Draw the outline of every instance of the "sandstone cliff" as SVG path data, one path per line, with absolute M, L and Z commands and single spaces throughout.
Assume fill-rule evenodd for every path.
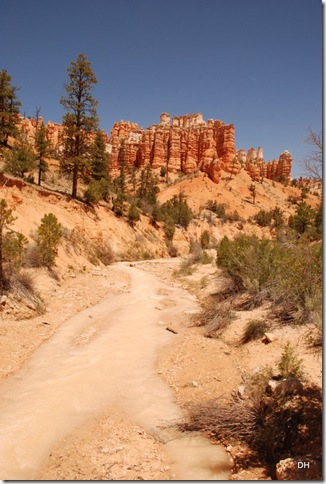
M 104 132 L 107 143 L 107 149 L 111 156 L 111 169 L 117 173 L 119 169 L 119 151 L 123 139 L 124 143 L 125 162 L 128 166 L 141 168 L 149 164 L 155 169 L 165 167 L 167 172 L 191 174 L 198 170 L 208 174 L 215 183 L 219 182 L 222 171 L 235 175 L 239 173 L 242 169 L 246 170 L 254 181 L 265 178 L 283 181 L 290 179 L 292 163 L 292 158 L 290 152 L 286 151 L 280 155 L 279 160 L 265 162 L 262 148 L 250 148 L 247 153 L 245 149 L 235 150 L 235 130 L 233 124 L 226 125 L 223 121 L 210 119 L 206 122 L 203 118 L 201 113 L 181 116 L 171 118 L 168 113 L 161 113 L 160 122 L 145 129 L 140 128 L 138 124 L 127 121 L 115 122 L 109 138 Z M 53 148 L 59 153 L 62 147 L 63 133 L 62 125 L 50 122 L 47 125 Z M 35 130 L 35 120 L 22 118 L 20 124 L 32 141 Z

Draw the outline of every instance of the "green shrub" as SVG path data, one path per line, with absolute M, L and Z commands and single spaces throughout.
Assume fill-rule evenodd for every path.
M 221 241 L 218 247 L 217 254 L 217 263 L 219 267 L 222 267 L 233 280 L 235 289 L 240 290 L 248 290 L 251 294 L 256 295 L 264 291 L 268 291 L 275 268 L 273 262 L 275 250 L 275 244 L 272 240 L 260 239 L 255 236 L 251 236 L 240 234 L 231 241 L 225 236 Z
M 107 197 L 108 193 L 108 181 L 104 178 L 99 179 L 101 180 L 91 180 L 91 181 L 88 187 L 84 193 L 85 200 L 87 203 L 96 204 L 101 200 L 105 199 Z
M 312 243 L 307 238 L 302 237 L 297 240 L 276 240 L 258 239 L 258 237 L 240 234 L 232 241 L 224 237 L 217 248 L 217 264 L 231 277 L 235 290 L 240 291 L 247 290 L 252 297 L 252 302 L 258 303 L 267 298 L 273 301 L 280 316 L 288 318 L 290 314 L 292 319 L 303 323 L 314 322 L 320 318 L 322 303 L 322 245 L 321 241 Z
M 314 211 L 312 207 L 305 202 L 300 202 L 296 208 L 296 214 L 290 217 L 289 222 L 289 226 L 295 230 L 301 235 L 307 231 L 313 224 L 316 216 L 316 212 Z
M 203 230 L 205 231 L 201 234 L 200 240 L 201 246 L 203 249 L 207 249 L 209 247 L 210 241 L 210 236 L 208 231 L 207 230 Z
M 215 213 L 218 218 L 226 218 L 226 205 L 217 203 L 215 200 L 209 200 L 206 205 L 206 208 L 214 213 Z
M 175 225 L 172 219 L 167 217 L 164 223 L 164 232 L 166 237 L 168 241 L 172 241 L 175 231 Z
M 138 209 L 135 204 L 131 204 L 128 213 L 128 220 L 129 224 L 133 227 L 134 226 L 136 222 L 140 220 L 140 213 Z
M 264 227 L 270 226 L 272 221 L 272 212 L 270 211 L 266 211 L 262 209 L 253 217 L 256 222 L 257 222 L 259 226 Z
M 167 219 L 172 219 L 175 225 L 179 225 L 187 229 L 190 222 L 193 217 L 193 214 L 187 202 L 186 197 L 181 191 L 179 195 L 175 195 L 172 199 L 162 204 L 159 210 L 159 216 L 161 221 L 165 221 Z
M 272 212 L 273 224 L 275 228 L 279 228 L 283 226 L 285 222 L 284 216 L 284 212 L 278 207 L 276 207 Z
M 303 323 L 316 322 L 320 317 L 322 309 L 322 242 L 311 243 L 306 238 L 300 238 L 298 241 L 290 243 L 279 243 L 277 247 L 277 251 L 274 262 L 275 266 L 274 282 L 272 290 L 272 294 L 276 305 L 285 309 L 285 314 L 291 314 L 296 321 Z
M 117 197 L 113 200 L 113 204 L 112 209 L 114 213 L 117 217 L 122 217 L 124 213 L 125 205 L 125 196 L 121 193 L 119 193 Z
M 303 360 L 298 358 L 293 348 L 289 342 L 288 342 L 285 347 L 280 360 L 278 367 L 281 374 L 283 378 L 302 378 L 303 374 L 302 365 Z

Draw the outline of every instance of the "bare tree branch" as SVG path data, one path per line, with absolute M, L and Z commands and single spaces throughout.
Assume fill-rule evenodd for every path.
M 309 151 L 303 161 L 303 165 L 305 173 L 308 177 L 317 181 L 322 181 L 323 161 L 323 152 L 322 133 L 313 131 L 310 127 L 307 130 L 307 135 L 304 141 L 315 149 Z

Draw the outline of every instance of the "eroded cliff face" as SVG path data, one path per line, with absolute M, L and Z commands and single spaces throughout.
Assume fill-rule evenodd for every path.
M 206 122 L 203 118 L 201 113 L 170 118 L 169 113 L 161 113 L 160 123 L 141 130 L 137 124 L 123 121 L 117 122 L 113 127 L 109 141 L 112 159 L 112 167 L 115 171 L 119 169 L 118 155 L 122 140 L 125 139 L 125 160 L 128 165 L 140 168 L 149 164 L 155 169 L 165 166 L 168 172 L 175 173 L 182 172 L 189 175 L 197 170 L 207 173 L 215 183 L 219 182 L 222 170 L 233 175 L 238 174 L 242 169 L 246 170 L 254 181 L 258 181 L 262 178 L 281 180 L 290 180 L 292 161 L 290 153 L 286 151 L 280 155 L 279 159 L 265 162 L 262 148 L 250 148 L 247 153 L 245 149 L 235 150 L 235 130 L 233 124 L 225 125 L 222 121 L 210 119 Z
M 125 163 L 131 167 L 141 168 L 149 164 L 155 169 L 165 167 L 169 173 L 180 173 L 191 174 L 198 170 L 207 173 L 215 183 L 219 182 L 222 171 L 235 175 L 239 173 L 242 169 L 246 170 L 254 181 L 266 178 L 286 181 L 290 179 L 292 160 L 291 154 L 287 151 L 281 154 L 278 160 L 265 162 L 262 148 L 252 148 L 247 151 L 243 149 L 235 150 L 235 130 L 233 124 L 226 125 L 223 121 L 210 119 L 206 122 L 203 118 L 201 113 L 181 116 L 171 118 L 168 113 L 161 113 L 160 122 L 145 129 L 139 127 L 137 123 L 122 121 L 115 123 L 109 138 L 104 132 L 107 143 L 107 150 L 111 156 L 111 170 L 118 172 L 119 168 L 119 152 L 124 139 L 124 153 Z M 64 133 L 62 125 L 50 122 L 47 126 L 53 146 L 59 154 L 62 146 Z M 35 131 L 35 120 L 22 118 L 21 125 L 32 141 Z
M 144 130 L 140 129 L 137 124 L 120 121 L 113 126 L 109 142 L 112 147 L 112 169 L 118 169 L 118 154 L 122 139 L 125 139 L 125 156 L 126 162 L 139 168 L 149 164 L 155 169 L 165 166 L 168 172 L 175 173 L 182 172 L 186 174 L 190 174 L 198 170 L 208 173 L 214 182 L 219 182 L 221 170 L 237 173 L 241 170 L 241 165 L 236 158 L 233 125 L 225 125 L 222 121 L 209 119 L 208 122 L 204 121 L 201 114 L 194 114 L 171 118 L 168 113 L 162 113 L 159 124 L 153 125 Z

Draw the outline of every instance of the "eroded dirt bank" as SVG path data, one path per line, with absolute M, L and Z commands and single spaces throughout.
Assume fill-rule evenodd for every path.
M 180 439 L 180 435 L 164 429 L 182 417 L 182 413 L 155 365 L 159 351 L 179 336 L 165 329 L 172 325 L 177 333 L 192 312 L 199 310 L 195 298 L 181 288 L 163 282 L 154 275 L 127 264 L 120 263 L 106 270 L 115 272 L 115 280 L 124 281 L 119 291 L 114 291 L 97 304 L 84 310 L 65 320 L 48 341 L 43 343 L 20 370 L 0 384 L 4 397 L 1 403 L 1 429 L 0 459 L 1 477 L 8 479 L 225 479 L 229 473 L 229 458 L 223 449 L 212 445 L 208 440 L 196 437 Z M 170 260 L 160 263 L 171 264 Z

